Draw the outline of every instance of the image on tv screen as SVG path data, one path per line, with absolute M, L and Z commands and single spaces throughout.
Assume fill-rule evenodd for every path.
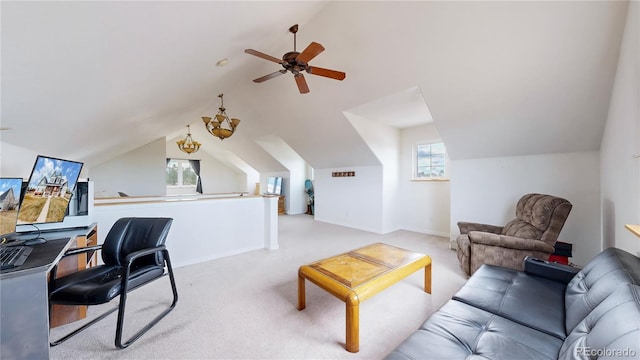
M 281 195 L 282 177 L 268 177 L 267 180 L 267 191 L 266 193 L 270 195 Z
M 17 225 L 27 224 L 63 222 L 72 195 L 84 163 L 38 155 L 28 182 L 25 194 L 19 208 Z
M 9 234 L 15 232 L 18 209 L 22 182 L 22 178 L 0 178 L 0 235 Z

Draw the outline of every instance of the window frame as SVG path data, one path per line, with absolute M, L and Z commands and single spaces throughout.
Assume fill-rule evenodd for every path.
M 411 181 L 449 181 L 449 163 L 446 148 L 442 140 L 430 140 L 428 141 L 419 141 L 414 143 L 412 149 L 412 160 L 411 164 L 412 168 Z M 444 148 L 443 159 L 443 163 L 444 171 L 442 176 L 418 176 L 418 151 L 419 147 L 428 145 L 430 146 L 435 144 L 441 144 Z M 434 155 L 430 150 L 430 156 Z
M 189 193 L 197 194 L 197 179 L 195 184 L 191 185 L 185 185 L 183 182 L 183 174 L 180 170 L 177 173 L 177 185 L 172 185 L 168 184 L 165 177 L 165 185 L 167 189 L 174 189 L 172 190 L 180 189 L 189 190 Z M 169 161 L 165 168 L 165 172 L 171 162 L 177 162 L 179 168 L 183 168 L 183 164 L 187 164 L 190 168 L 191 166 L 188 159 L 173 158 L 169 158 Z M 194 173 L 196 172 L 191 168 Z M 196 175 L 196 179 L 199 177 Z

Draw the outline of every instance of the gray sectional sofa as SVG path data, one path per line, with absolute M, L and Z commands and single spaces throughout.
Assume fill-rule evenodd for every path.
M 581 270 L 529 258 L 525 260 L 525 271 L 520 271 L 488 265 L 481 266 L 453 298 L 437 311 L 416 331 L 386 357 L 391 360 L 426 359 L 640 359 L 640 258 L 617 248 L 609 248 L 596 256 Z

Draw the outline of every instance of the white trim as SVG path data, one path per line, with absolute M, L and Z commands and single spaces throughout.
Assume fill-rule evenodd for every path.
M 449 170 L 449 163 L 447 160 L 448 156 L 446 151 L 446 147 L 441 139 L 433 139 L 435 140 L 415 141 L 412 147 L 411 176 L 411 181 L 429 181 L 433 180 L 442 181 L 449 180 L 448 176 Z M 444 159 L 444 175 L 435 177 L 432 176 L 428 177 L 418 177 L 417 174 L 417 146 L 437 144 L 442 143 L 445 148 Z

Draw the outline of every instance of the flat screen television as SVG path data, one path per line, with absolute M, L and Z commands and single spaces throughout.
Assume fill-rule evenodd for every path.
M 282 179 L 282 177 L 268 177 L 267 180 L 267 192 L 265 192 L 269 195 L 281 195 Z
M 79 162 L 38 155 L 27 184 L 25 193 L 19 208 L 17 225 L 56 223 L 64 220 L 83 165 L 83 163 Z
M 21 192 L 22 178 L 0 178 L 0 237 L 4 237 L 15 232 L 19 205 L 21 197 Z

